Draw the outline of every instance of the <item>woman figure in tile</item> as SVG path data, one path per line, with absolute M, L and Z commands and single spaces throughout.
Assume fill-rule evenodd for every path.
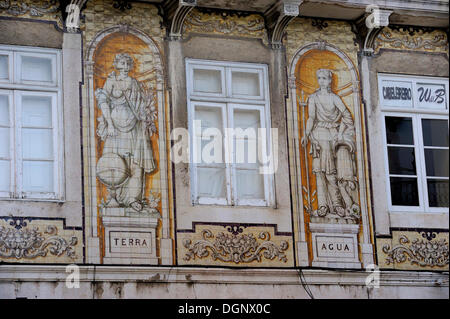
M 357 184 L 355 160 L 354 154 L 355 150 L 355 131 L 352 116 L 340 97 L 331 91 L 332 72 L 327 69 L 319 69 L 316 73 L 318 83 L 320 88 L 310 95 L 308 101 L 308 118 L 305 131 L 305 136 L 302 140 L 303 148 L 310 140 L 310 153 L 313 159 L 312 164 L 312 171 L 316 176 L 318 209 L 315 213 L 321 217 L 331 214 L 352 219 L 359 218 L 359 207 L 357 203 Z
M 156 115 L 153 94 L 146 94 L 137 80 L 129 76 L 129 72 L 133 67 L 133 59 L 128 53 L 117 54 L 113 63 L 115 70 L 108 77 L 103 88 L 96 91 L 97 103 L 103 114 L 98 118 L 98 125 L 97 134 L 104 142 L 102 157 L 109 153 L 110 162 L 119 162 L 121 157 L 125 164 L 128 177 L 125 182 L 121 184 L 119 188 L 115 189 L 112 196 L 121 207 L 130 207 L 135 211 L 140 212 L 144 210 L 146 203 L 144 196 L 144 189 L 145 173 L 149 173 L 155 170 L 156 166 L 150 141 L 150 135 L 157 131 L 155 125 Z

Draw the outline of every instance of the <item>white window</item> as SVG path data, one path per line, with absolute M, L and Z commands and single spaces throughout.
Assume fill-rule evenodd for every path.
M 389 206 L 390 212 L 448 212 L 449 202 L 449 125 L 448 121 L 449 87 L 447 79 L 421 77 L 386 75 L 379 75 L 379 92 L 382 114 L 382 119 L 384 135 L 387 184 Z
M 11 199 L 31 199 L 58 200 L 62 199 L 62 170 L 61 97 L 60 54 L 58 50 L 48 49 L 28 48 L 13 46 L 0 46 L 0 197 Z
M 273 175 L 262 173 L 261 167 L 267 162 L 262 155 L 270 155 L 270 128 L 267 66 L 258 64 L 219 62 L 188 59 L 186 65 L 189 126 L 192 147 L 191 158 L 191 191 L 193 204 L 238 205 L 268 206 L 272 203 L 273 185 Z M 210 150 L 209 146 L 214 139 L 220 141 L 221 149 Z M 213 155 L 214 161 L 204 159 L 204 154 Z

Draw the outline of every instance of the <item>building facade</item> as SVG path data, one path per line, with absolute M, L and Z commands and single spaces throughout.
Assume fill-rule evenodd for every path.
M 123 1 L 111 0 L 52 1 L 4 1 L 0 9 L 0 298 L 311 298 L 448 298 L 449 240 L 448 142 L 449 86 L 448 1 L 371 1 L 261 0 L 255 1 L 189 0 Z

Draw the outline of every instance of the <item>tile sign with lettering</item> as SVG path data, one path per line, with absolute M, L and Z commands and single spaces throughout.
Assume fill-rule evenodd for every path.
M 448 109 L 448 79 L 442 79 L 422 77 L 408 77 L 389 75 L 379 75 L 379 100 L 382 107 L 414 108 L 423 109 L 427 109 L 444 110 Z

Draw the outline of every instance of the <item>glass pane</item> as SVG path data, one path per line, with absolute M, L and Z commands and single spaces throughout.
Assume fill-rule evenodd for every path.
M 0 126 L 0 158 L 10 158 L 9 150 L 10 144 L 10 128 L 1 128 Z
M 221 164 L 225 163 L 224 158 L 223 139 L 220 137 L 215 137 L 211 136 L 208 140 L 206 137 L 200 138 L 196 138 L 196 158 L 194 158 L 194 163 L 201 163 L 205 164 L 216 163 Z
M 253 128 L 255 129 L 256 137 L 257 135 L 257 129 L 261 127 L 260 122 L 260 112 L 257 110 L 252 110 L 234 109 L 234 128 L 243 128 L 241 129 Z
M 10 191 L 10 161 L 8 161 L 0 160 L 0 191 Z
M 416 175 L 415 154 L 413 147 L 388 147 L 388 151 L 389 171 L 390 174 L 409 175 Z
M 425 159 L 427 176 L 431 176 L 448 177 L 449 175 L 449 151 L 441 149 L 425 149 Z
M 21 67 L 21 80 L 34 81 L 52 82 L 52 60 L 49 58 L 36 57 L 28 56 L 22 56 L 21 59 L 22 64 Z
M 236 169 L 237 193 L 238 199 L 265 199 L 264 192 L 264 178 L 262 174 L 259 174 L 259 170 L 242 170 Z
M 232 72 L 232 91 L 233 95 L 259 96 L 260 94 L 259 73 L 236 72 Z
M 257 139 L 235 139 L 233 144 L 234 150 L 234 163 L 240 164 L 241 163 L 250 164 L 254 164 L 253 167 L 258 168 L 259 159 L 262 157 L 257 155 L 261 154 L 258 148 L 258 143 Z
M 8 126 L 10 125 L 9 120 L 10 122 L 9 115 L 9 100 L 7 95 L 0 95 L 0 126 Z
M 53 156 L 53 138 L 51 129 L 22 129 L 22 148 L 23 150 L 22 155 L 24 159 L 51 159 Z
M 426 119 L 422 119 L 422 125 L 424 145 L 427 146 L 444 146 L 444 147 L 449 145 L 449 133 L 448 121 L 446 120 Z
M 412 118 L 394 117 L 386 117 L 385 120 L 386 125 L 386 129 L 387 143 L 390 144 L 394 144 L 413 145 L 414 143 L 412 125 Z
M 444 181 L 432 180 L 429 179 L 427 182 L 428 189 L 429 205 L 431 207 L 448 207 L 449 205 L 449 183 L 448 181 Z
M 51 97 L 29 96 L 22 96 L 22 118 L 23 126 L 28 127 L 52 127 L 52 101 Z
M 23 161 L 23 191 L 28 192 L 53 192 L 53 162 L 26 161 Z
M 205 129 L 210 128 L 216 128 L 221 131 L 222 131 L 222 108 L 212 107 L 197 106 L 196 108 L 195 115 L 195 120 L 200 120 L 201 123 L 202 133 Z M 200 132 L 195 132 L 198 133 Z
M 418 188 L 417 183 L 417 179 L 415 178 L 391 177 L 390 180 L 391 193 L 392 205 L 407 206 L 419 206 Z
M 8 62 L 9 58 L 8 55 L 0 55 L 0 79 L 8 79 L 9 77 L 9 71 Z
M 260 112 L 257 110 L 252 110 L 234 109 L 234 128 L 243 130 L 235 130 L 234 145 L 233 145 L 235 153 L 235 163 L 257 163 L 259 151 L 258 148 L 258 130 L 261 126 L 260 121 Z
M 226 198 L 226 187 L 225 170 L 220 168 L 207 168 L 197 167 L 197 182 L 198 196 L 201 197 Z
M 194 69 L 194 92 L 215 93 L 222 93 L 222 86 L 221 71 L 219 70 L 197 69 Z

